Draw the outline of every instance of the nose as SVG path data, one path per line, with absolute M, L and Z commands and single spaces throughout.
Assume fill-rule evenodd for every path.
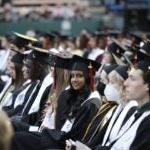
M 124 82 L 124 86 L 127 87 L 129 82 L 127 78 Z
M 72 81 L 77 81 L 77 77 L 75 75 L 73 78 L 72 76 Z

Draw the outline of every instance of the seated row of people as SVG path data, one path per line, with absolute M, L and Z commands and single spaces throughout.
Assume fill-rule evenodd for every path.
M 146 119 L 149 118 L 149 67 L 150 63 L 148 59 L 148 55 L 144 53 L 143 58 L 135 66 L 123 65 L 102 65 L 94 61 L 80 57 L 75 55 L 70 58 L 63 58 L 53 53 L 43 51 L 34 47 L 33 48 L 32 52 L 26 55 L 22 54 L 21 59 L 24 65 L 22 70 L 25 78 L 30 79 L 25 82 L 23 86 L 18 87 L 10 92 L 6 92 L 1 102 L 1 107 L 9 116 L 15 131 L 15 134 L 12 140 L 11 149 L 17 150 L 29 149 L 33 150 L 50 149 L 72 149 L 74 146 L 77 149 L 139 149 L 148 148 L 149 142 L 148 134 L 149 128 L 149 121 Z M 101 69 L 100 74 L 100 81 L 96 89 L 94 78 L 95 73 L 99 68 Z M 149 49 L 149 47 L 144 49 L 146 53 Z M 53 67 L 48 72 L 48 66 Z M 139 142 L 139 141 L 142 136 L 143 140 Z M 14 75 L 14 80 L 15 78 L 18 75 Z M 145 140 L 144 137 L 148 137 Z

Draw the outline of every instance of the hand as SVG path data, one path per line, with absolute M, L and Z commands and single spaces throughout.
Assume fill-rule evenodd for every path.
M 66 145 L 65 150 L 71 150 L 74 145 L 75 147 L 75 142 L 70 139 L 71 140 L 66 140 Z

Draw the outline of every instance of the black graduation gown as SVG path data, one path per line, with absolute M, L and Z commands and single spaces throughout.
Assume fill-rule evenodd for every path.
M 33 96 L 27 104 L 25 108 L 22 113 L 22 121 L 27 123 L 31 125 L 35 125 L 38 121 L 40 123 L 43 107 L 44 107 L 46 102 L 48 98 L 49 92 L 50 92 L 53 81 L 53 78 L 48 74 L 40 83 L 38 88 L 37 86 L 37 91 L 36 93 L 35 91 Z
M 18 116 L 14 116 L 16 117 L 11 118 L 12 123 L 15 130 L 16 131 L 28 131 L 31 125 L 34 126 L 40 126 L 41 124 L 42 111 L 46 102 L 48 98 L 49 93 L 51 86 L 51 85 L 47 87 L 42 96 L 40 102 L 40 107 L 38 112 L 35 112 L 31 114 L 28 114 L 28 112 L 31 107 L 31 104 L 32 106 L 34 99 L 35 101 L 35 96 L 37 96 L 38 90 L 35 92 L 32 98 L 28 104 L 23 114 L 22 114 L 21 118 Z
M 34 137 L 32 134 L 31 141 L 32 143 L 32 140 L 36 141 L 37 139 L 37 144 L 39 148 L 41 146 L 40 150 L 41 149 L 55 149 L 64 148 L 65 144 L 65 140 L 68 139 L 72 138 L 74 140 L 81 140 L 81 139 L 83 136 L 88 125 L 93 117 L 97 112 L 100 105 L 100 99 L 95 97 L 91 98 L 82 105 L 78 105 L 78 107 L 77 112 L 73 115 L 75 115 L 75 120 L 71 129 L 68 133 L 58 130 L 54 129 L 56 130 L 44 129 L 40 136 L 35 135 L 35 139 L 32 138 Z M 68 101 L 69 90 L 67 90 L 63 92 L 62 93 L 60 96 L 64 103 L 65 106 L 65 104 L 69 106 L 64 107 L 67 108 L 63 113 L 65 120 L 69 117 L 71 105 L 69 105 L 67 104 L 69 103 L 64 101 Z M 21 137 L 21 133 L 20 133 L 16 133 L 13 144 L 12 149 L 17 149 L 19 142 L 21 146 L 20 140 L 19 140 Z M 23 136 L 24 140 L 21 140 L 24 143 L 28 144 L 28 146 L 31 145 L 31 144 L 27 142 L 26 137 L 27 136 Z M 22 132 L 23 135 L 27 134 L 28 140 L 31 133 L 26 132 Z M 35 144 L 34 149 L 32 145 L 33 150 L 36 149 L 37 149 Z M 40 143 L 42 144 L 40 145 L 39 143 Z M 83 102 L 85 99 L 82 101 Z M 18 135 L 19 134 L 20 134 L 20 136 Z M 38 141 L 42 141 L 40 142 Z M 15 144 L 16 142 L 17 144 Z M 65 97 L 66 96 L 68 97 Z M 87 100 L 87 97 L 86 98 Z M 59 105 L 58 106 L 59 108 Z
M 135 138 L 130 148 L 132 150 L 149 150 L 150 148 L 150 115 L 144 119 L 140 125 L 137 131 L 136 137 Z
M 4 106 L 3 109 L 8 115 L 10 117 L 14 116 L 15 115 L 20 115 L 20 114 L 24 107 L 28 99 L 29 99 L 32 92 L 34 88 L 37 83 L 36 81 L 29 84 L 31 85 L 30 87 L 26 93 L 25 94 L 24 103 L 23 101 L 22 105 L 18 105 L 15 109 L 14 106 L 15 102 L 18 95 L 24 90 L 26 89 L 24 88 L 28 88 L 26 87 L 30 85 L 28 84 L 24 86 L 19 89 L 12 92 L 13 96 L 12 103 L 10 106 Z
M 130 143 L 132 144 L 128 144 L 129 150 L 149 150 L 150 148 L 150 102 L 148 102 L 139 109 L 138 110 L 136 114 L 135 115 L 135 119 L 132 125 L 128 131 L 125 133 L 130 133 L 129 136 L 130 134 L 132 135 L 136 135 L 132 137 L 134 138 L 129 139 L 131 140 Z M 138 126 L 137 130 L 136 131 L 136 126 L 134 126 L 137 121 L 141 119 L 143 115 L 147 116 L 143 118 L 141 122 L 137 124 Z M 124 135 L 128 138 L 128 135 L 127 134 Z M 124 140 L 123 141 L 124 143 Z M 117 141 L 116 142 L 117 144 Z M 112 146 L 113 148 L 113 145 Z
M 112 142 L 109 146 L 101 146 L 102 142 L 103 139 L 106 132 L 108 126 L 110 122 L 111 118 L 107 121 L 107 122 L 103 129 L 98 133 L 90 143 L 88 143 L 88 146 L 95 150 L 109 150 L 113 144 Z M 121 128 L 126 122 L 126 120 L 127 122 L 129 118 L 133 115 L 137 108 L 136 106 L 132 106 L 128 111 L 121 125 Z M 120 116 L 121 113 L 123 110 L 119 113 L 119 116 L 116 118 L 115 123 L 116 121 Z
M 100 109 L 92 121 L 88 127 L 88 128 L 85 135 L 84 134 L 84 138 L 82 140 L 83 143 L 90 144 L 95 136 L 99 133 L 97 132 L 101 132 L 99 131 L 102 130 L 107 122 L 107 121 L 110 118 L 106 118 L 104 119 L 108 119 L 107 120 L 103 120 L 106 114 L 107 114 L 107 111 L 108 113 L 110 109 L 118 105 L 116 104 L 118 103 L 112 102 L 104 102 L 100 108 Z M 109 117 L 111 117 L 110 115 Z
M 82 105 L 78 106 L 78 110 L 75 115 L 75 120 L 71 129 L 68 133 L 66 133 L 62 131 L 55 130 L 51 130 L 45 129 L 42 133 L 42 144 L 44 148 L 64 148 L 65 144 L 65 140 L 70 139 L 77 140 L 81 140 L 85 132 L 87 127 L 95 114 L 97 113 L 98 109 L 100 106 L 100 102 L 99 98 L 94 98 L 91 97 L 89 100 Z M 68 115 L 67 118 L 64 120 L 68 119 Z M 61 97 L 64 98 L 66 97 Z
M 0 79 L 0 93 L 2 91 L 5 85 L 5 82 Z

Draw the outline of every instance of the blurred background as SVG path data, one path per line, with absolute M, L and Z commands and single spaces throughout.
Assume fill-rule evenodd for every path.
M 94 30 L 102 30 L 107 28 L 111 29 L 133 31 L 137 31 L 137 30 L 149 32 L 150 30 L 150 0 L 0 0 L 0 35 L 4 35 L 12 31 L 16 31 L 22 33 L 24 33 L 29 30 L 42 30 L 47 32 L 56 30 L 65 34 L 71 34 L 75 36 L 78 35 L 81 30 L 85 29 L 93 31 Z

